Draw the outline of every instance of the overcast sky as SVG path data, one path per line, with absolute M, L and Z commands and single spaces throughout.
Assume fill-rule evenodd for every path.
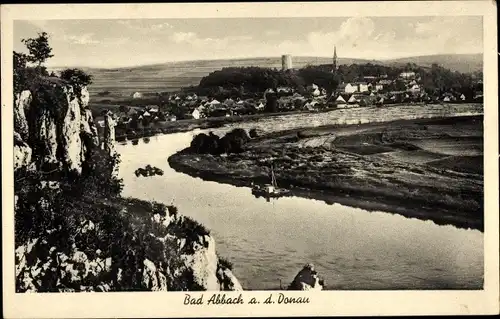
M 334 43 L 339 57 L 375 59 L 387 59 L 411 56 L 456 53 L 483 53 L 482 17 L 393 17 L 265 18 L 191 19 L 105 20 L 68 20 L 14 21 L 14 50 L 23 51 L 22 38 L 33 37 L 42 30 L 49 33 L 54 56 L 46 65 L 51 66 L 71 66 L 114 67 L 140 65 L 185 60 L 214 59 L 278 56 L 285 54 L 300 56 L 332 56 Z

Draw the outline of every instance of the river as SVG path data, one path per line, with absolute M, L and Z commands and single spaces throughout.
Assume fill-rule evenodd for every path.
M 182 214 L 192 217 L 209 228 L 215 240 L 218 253 L 234 262 L 234 272 L 244 288 L 254 290 L 279 289 L 280 281 L 285 285 L 291 282 L 296 273 L 305 263 L 313 263 L 326 284 L 326 289 L 356 290 L 409 289 L 481 289 L 483 284 L 483 235 L 480 231 L 459 229 L 452 226 L 439 226 L 429 221 L 422 221 L 384 212 L 370 212 L 337 204 L 329 205 L 321 201 L 293 197 L 281 198 L 267 202 L 264 198 L 255 199 L 249 188 L 233 186 L 199 179 L 177 172 L 170 168 L 166 158 L 188 146 L 196 132 L 187 132 L 151 137 L 147 143 L 143 139 L 135 146 L 131 142 L 116 145 L 121 156 L 120 173 L 125 185 L 123 195 L 142 199 L 159 201 L 167 204 L 174 203 Z M 135 177 L 134 170 L 148 164 L 164 169 L 164 176 L 146 177 Z

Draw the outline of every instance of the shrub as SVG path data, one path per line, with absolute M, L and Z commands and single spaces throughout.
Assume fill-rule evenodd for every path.
M 221 268 L 230 269 L 228 270 L 233 270 L 233 263 L 226 258 L 219 256 L 218 257 L 218 263 Z
M 227 133 L 221 140 L 219 144 L 219 152 L 228 154 L 233 153 L 239 153 L 243 151 L 243 147 L 250 139 L 250 137 L 244 129 L 237 128 Z
M 251 138 L 255 138 L 258 137 L 258 133 L 256 128 L 254 128 L 249 131 L 249 135 Z
M 92 76 L 79 69 L 74 68 L 72 69 L 66 69 L 61 72 L 60 77 L 60 78 L 65 80 L 69 82 L 71 85 L 79 87 L 87 86 L 91 84 L 92 82 Z
M 203 153 L 216 154 L 218 151 L 220 138 L 211 131 L 208 135 L 203 133 L 196 135 L 193 139 L 190 146 L 191 151 L 198 153 Z
M 72 190 L 78 194 L 87 195 L 94 195 L 98 197 L 117 197 L 120 195 L 123 188 L 123 180 L 116 176 L 116 168 L 120 162 L 120 158 L 118 153 L 111 157 L 103 150 L 97 147 L 91 151 L 89 159 L 84 164 L 81 177 L 79 178 L 78 182 L 73 185 Z

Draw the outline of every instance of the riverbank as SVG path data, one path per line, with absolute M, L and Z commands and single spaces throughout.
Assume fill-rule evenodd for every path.
M 272 162 L 279 186 L 289 188 L 290 195 L 321 200 L 330 204 L 338 203 L 371 211 L 385 211 L 423 220 L 431 220 L 437 224 L 451 224 L 457 227 L 483 230 L 483 160 L 482 151 L 483 139 L 482 116 L 471 116 L 412 120 L 401 120 L 390 122 L 353 125 L 330 125 L 305 129 L 293 129 L 272 133 L 253 139 L 245 145 L 242 153 L 218 156 L 207 154 L 195 154 L 186 149 L 168 158 L 171 167 L 178 171 L 209 180 L 247 187 L 254 183 L 269 183 L 270 166 Z
M 214 117 L 198 119 L 188 119 L 169 122 L 158 122 L 143 128 L 134 130 L 136 134 L 129 134 L 126 130 L 116 127 L 116 140 L 120 142 L 139 138 L 165 134 L 170 134 L 191 131 L 197 129 L 213 129 L 222 127 L 233 124 L 254 124 L 274 120 L 277 122 L 281 119 L 308 117 L 316 115 L 320 117 L 323 115 L 333 114 L 338 115 L 341 119 L 347 113 L 352 113 L 356 118 L 361 119 L 368 118 L 370 122 L 374 120 L 373 115 L 380 116 L 380 114 L 390 117 L 390 112 L 401 113 L 399 109 L 403 109 L 406 115 L 410 115 L 415 114 L 415 117 L 420 117 L 424 114 L 435 112 L 442 115 L 448 113 L 453 114 L 457 112 L 471 111 L 475 113 L 482 109 L 482 104 L 474 103 L 468 103 L 456 104 L 452 103 L 444 104 L 391 104 L 380 107 L 363 107 L 340 109 L 332 108 L 313 111 L 306 110 L 272 113 L 260 113 L 251 115 L 247 115 L 223 117 Z M 349 119 L 345 119 L 346 124 L 352 124 Z M 436 115 L 428 114 L 430 117 Z M 366 113 L 367 117 L 362 115 Z

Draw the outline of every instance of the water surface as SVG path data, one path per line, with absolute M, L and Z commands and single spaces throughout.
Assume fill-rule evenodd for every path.
M 337 204 L 329 205 L 321 201 L 299 198 L 282 198 L 269 202 L 262 198 L 256 199 L 247 187 L 237 187 L 199 179 L 177 172 L 170 168 L 166 158 L 188 146 L 195 132 L 189 132 L 153 137 L 146 144 L 142 139 L 136 146 L 130 143 L 116 146 L 122 160 L 120 172 L 125 184 L 123 195 L 175 204 L 182 214 L 192 217 L 209 228 L 216 241 L 218 253 L 234 262 L 234 272 L 245 289 L 279 289 L 280 282 L 289 283 L 305 263 L 312 262 L 325 280 L 327 289 L 481 289 L 483 280 L 483 235 L 480 231 L 458 229 L 452 226 L 438 226 L 429 221 L 422 221 L 384 212 L 370 212 Z M 134 170 L 148 164 L 164 169 L 164 176 L 146 177 L 135 177 Z

